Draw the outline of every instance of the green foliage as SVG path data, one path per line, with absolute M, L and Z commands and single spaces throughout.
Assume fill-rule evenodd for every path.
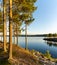
M 48 35 L 47 33 L 47 37 L 57 37 L 57 33 L 51 34 L 53 33 L 49 33 Z
M 3 13 L 4 12 L 0 11 L 0 32 L 3 32 Z
M 56 32 L 54 35 L 53 33 L 53 37 L 57 37 L 57 36 Z
M 13 10 L 12 8 L 13 13 L 12 11 L 13 19 L 12 20 L 15 25 L 17 25 L 15 23 L 19 24 L 20 27 L 24 21 L 26 22 L 24 23 L 29 25 L 33 20 L 34 22 L 34 18 L 32 17 L 31 16 L 36 9 L 37 7 L 33 4 L 37 1 L 35 0 L 13 0 Z M 8 18 L 9 14 L 9 1 L 5 2 L 7 3 L 3 3 L 7 5 L 7 10 L 6 8 L 7 13 L 6 14 Z M 2 14 L 4 13 L 0 12 L 0 23 L 3 19 L 2 18 L 3 15 Z M 20 20 L 22 23 L 20 25 Z
M 51 55 L 48 49 L 45 54 L 46 57 L 50 59 L 51 59 Z
M 50 33 L 46 36 L 51 37 L 54 35 Z
M 32 17 L 33 12 L 38 8 L 33 4 L 37 1 L 35 0 L 13 0 L 13 7 L 12 12 L 13 10 L 12 14 L 13 12 L 12 16 L 13 14 L 13 22 L 14 26 L 13 24 L 14 31 L 18 36 L 18 31 L 17 33 L 18 29 L 18 27 L 20 32 L 20 28 L 23 22 L 27 25 L 31 24 L 34 20 L 33 15 Z M 21 25 L 20 23 L 21 21 Z M 16 25 L 17 25 L 17 26 L 16 27 Z M 15 28 L 14 29 L 14 27 L 15 27 Z
M 3 32 L 3 24 L 0 24 L 0 32 Z
M 3 17 L 2 19 L 3 15 L 2 11 L 0 11 L 0 12 L 0 25 L 3 21 Z
M 23 21 L 27 21 L 25 22 L 29 21 L 29 17 L 30 18 L 32 14 L 36 9 L 38 7 L 35 7 L 34 2 L 35 4 L 36 0 L 13 0 L 13 8 L 14 6 L 13 11 L 14 12 L 16 13 L 13 13 L 13 18 L 17 19 L 15 20 L 18 21 L 16 20 Z M 32 18 L 33 18 L 33 17 L 32 16 Z M 31 22 L 29 22 L 29 23 L 30 23 Z
M 31 50 L 32 55 L 35 51 L 34 48 L 33 50 Z

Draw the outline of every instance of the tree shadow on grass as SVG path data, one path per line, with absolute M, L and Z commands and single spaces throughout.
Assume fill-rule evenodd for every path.
M 0 65 L 10 65 L 8 61 L 8 52 L 4 52 L 3 49 L 3 43 L 0 42 Z

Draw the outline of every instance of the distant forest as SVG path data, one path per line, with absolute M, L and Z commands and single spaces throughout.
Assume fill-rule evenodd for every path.
M 38 34 L 32 35 L 28 35 L 26 36 L 28 37 L 57 37 L 57 34 L 55 32 L 54 34 L 50 33 L 48 34 Z M 25 37 L 26 35 L 19 35 L 17 36 L 24 37 Z M 0 37 L 2 36 L 4 35 L 0 35 Z M 9 36 L 8 34 L 7 36 Z M 16 36 L 16 35 L 15 34 L 15 36 Z

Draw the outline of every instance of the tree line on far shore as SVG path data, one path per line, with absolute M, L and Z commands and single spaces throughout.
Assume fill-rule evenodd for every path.
M 57 37 L 57 33 L 51 34 L 53 33 L 49 33 L 48 35 L 47 33 L 47 37 Z

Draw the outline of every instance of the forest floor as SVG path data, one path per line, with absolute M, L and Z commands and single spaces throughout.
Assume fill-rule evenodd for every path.
M 0 42 L 0 65 L 41 65 L 38 61 L 36 57 L 28 50 L 25 50 L 25 49 L 18 46 L 14 44 L 13 45 L 13 51 L 12 49 L 13 52 L 12 53 L 13 57 L 14 58 L 9 61 L 8 58 L 9 54 L 8 51 L 6 52 L 3 51 L 3 42 Z M 7 50 L 9 45 L 10 44 L 7 44 Z

